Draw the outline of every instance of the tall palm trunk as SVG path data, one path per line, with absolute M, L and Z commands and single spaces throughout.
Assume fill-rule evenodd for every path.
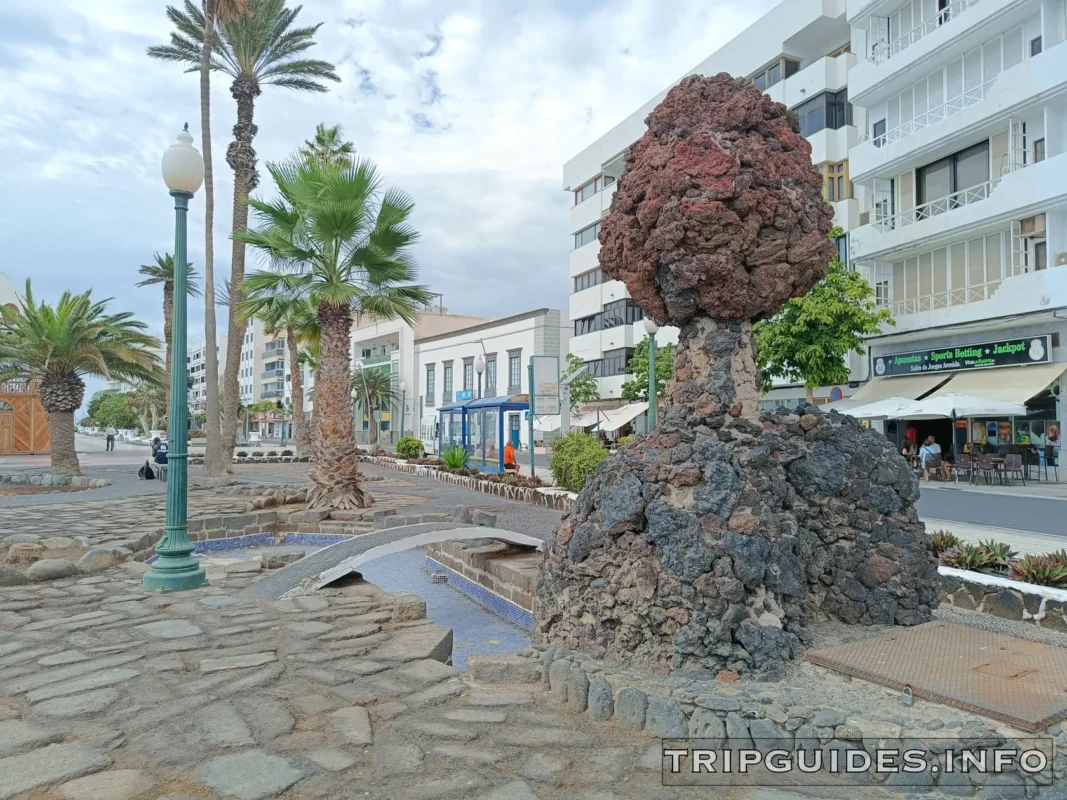
M 350 308 L 322 303 L 319 307 L 317 317 L 321 332 L 321 364 L 315 387 L 316 459 L 311 477 L 314 484 L 308 498 L 310 507 L 327 507 L 343 509 L 368 508 L 374 499 L 362 489 L 350 402 L 349 336 L 351 321 Z
M 286 336 L 289 359 L 290 381 L 293 411 L 293 432 L 291 438 L 295 439 L 297 452 L 302 455 L 310 455 L 310 433 L 307 427 L 304 411 L 302 375 L 299 359 L 298 343 L 296 333 L 291 329 L 286 329 Z
M 79 461 L 76 455 L 74 413 L 81 405 L 84 395 L 84 383 L 74 374 L 47 378 L 38 383 L 38 393 L 42 406 L 46 412 L 50 428 L 51 465 L 53 474 L 77 476 L 81 474 Z
M 247 230 L 248 210 L 248 194 L 257 187 L 256 156 L 252 143 L 257 130 L 253 120 L 255 98 L 260 94 L 260 87 L 254 77 L 242 75 L 232 83 L 231 92 L 237 104 L 237 122 L 233 129 L 234 139 L 227 149 L 227 162 L 234 171 L 234 191 L 232 229 L 235 233 Z M 233 238 L 229 308 L 227 359 L 223 385 L 225 400 L 222 437 L 223 454 L 227 464 L 232 461 L 238 422 L 240 353 L 247 326 L 234 311 L 242 303 L 245 255 L 245 244 Z M 260 347 L 263 343 L 257 342 L 253 346 Z
M 165 347 L 165 367 L 164 388 L 165 408 L 170 409 L 170 385 L 172 358 L 173 305 L 173 297 L 174 287 L 172 281 L 165 281 L 163 292 L 164 333 Z
M 368 425 L 368 437 L 370 445 L 376 445 L 378 442 L 378 429 L 376 415 L 376 407 L 372 405 L 368 397 L 367 407 Z
M 217 337 L 213 264 L 213 225 L 214 199 L 210 120 L 210 68 L 215 20 L 216 0 L 204 0 L 205 21 L 204 42 L 200 73 L 202 145 L 205 172 L 204 177 L 205 203 L 205 241 L 204 270 L 205 292 L 206 444 L 204 468 L 207 477 L 217 479 L 226 476 L 226 466 L 222 448 L 217 349 Z

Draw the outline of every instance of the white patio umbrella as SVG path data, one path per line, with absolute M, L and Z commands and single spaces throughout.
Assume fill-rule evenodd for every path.
M 873 419 L 900 418 L 900 411 L 907 408 L 914 403 L 912 399 L 898 396 L 887 398 L 869 403 L 855 406 L 844 410 L 843 413 L 859 419 Z
M 947 393 L 942 395 L 915 401 L 900 409 L 897 418 L 914 420 L 946 418 L 1025 416 L 1027 412 L 1024 404 L 1004 402 L 961 393 Z

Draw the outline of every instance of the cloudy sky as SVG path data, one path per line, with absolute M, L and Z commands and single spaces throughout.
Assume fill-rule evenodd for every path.
M 376 160 L 388 183 L 408 191 L 416 200 L 415 224 L 423 236 L 416 252 L 421 282 L 444 295 L 444 304 L 454 311 L 496 317 L 544 306 L 567 308 L 568 197 L 562 190 L 562 164 L 774 5 L 768 0 L 306 0 L 297 23 L 322 23 L 312 55 L 335 63 L 342 81 L 320 96 L 267 86 L 255 106 L 259 162 L 282 159 L 313 134 L 316 123 L 341 124 L 361 154 Z M 187 120 L 199 144 L 198 77 L 145 56 L 147 46 L 166 42 L 170 29 L 163 0 L 1 0 L 0 13 L 0 268 L 20 286 L 30 277 L 38 293 L 51 300 L 65 289 L 115 297 L 114 306 L 135 311 L 158 333 L 162 325 L 159 288 L 135 288 L 138 267 L 172 246 L 172 204 L 159 174 L 159 156 Z M 225 75 L 214 79 L 212 100 L 216 179 L 216 275 L 229 275 L 232 175 L 223 158 L 236 113 Z M 196 198 L 190 218 L 190 259 L 200 268 L 203 254 L 203 207 Z M 201 301 L 191 304 L 190 341 L 203 339 Z M 257 193 L 270 193 L 266 180 Z

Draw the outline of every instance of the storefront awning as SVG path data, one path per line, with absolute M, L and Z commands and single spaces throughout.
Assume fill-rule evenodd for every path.
M 1054 363 L 1030 366 L 1016 366 L 965 371 L 953 373 L 951 379 L 930 396 L 931 398 L 950 393 L 968 394 L 996 401 L 1011 403 L 1024 403 L 1045 389 L 1058 378 L 1067 368 L 1067 363 Z
M 847 399 L 851 401 L 865 404 L 894 397 L 903 397 L 911 399 L 917 399 L 931 391 L 949 379 L 949 374 L 939 372 L 886 378 L 876 378 L 871 380 Z
M 647 412 L 649 405 L 646 401 L 645 403 L 632 403 L 613 410 L 606 413 L 598 429 L 599 430 L 610 433 L 620 428 L 635 419 L 643 413 Z

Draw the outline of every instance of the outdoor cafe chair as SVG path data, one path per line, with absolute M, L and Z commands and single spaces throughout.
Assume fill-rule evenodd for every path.
M 1007 476 L 1013 476 L 1018 475 L 1024 486 L 1026 482 L 1023 461 L 1023 457 L 1019 454 L 1009 454 L 1004 457 L 1004 474 Z
M 961 472 L 966 472 L 969 480 L 971 480 L 974 466 L 973 461 L 974 456 L 964 453 L 957 456 L 955 466 L 955 481 L 958 483 Z
M 1000 472 L 993 455 L 985 454 L 978 458 L 977 465 L 975 472 L 975 479 L 979 473 L 986 479 L 987 484 L 992 482 L 992 477 Z

